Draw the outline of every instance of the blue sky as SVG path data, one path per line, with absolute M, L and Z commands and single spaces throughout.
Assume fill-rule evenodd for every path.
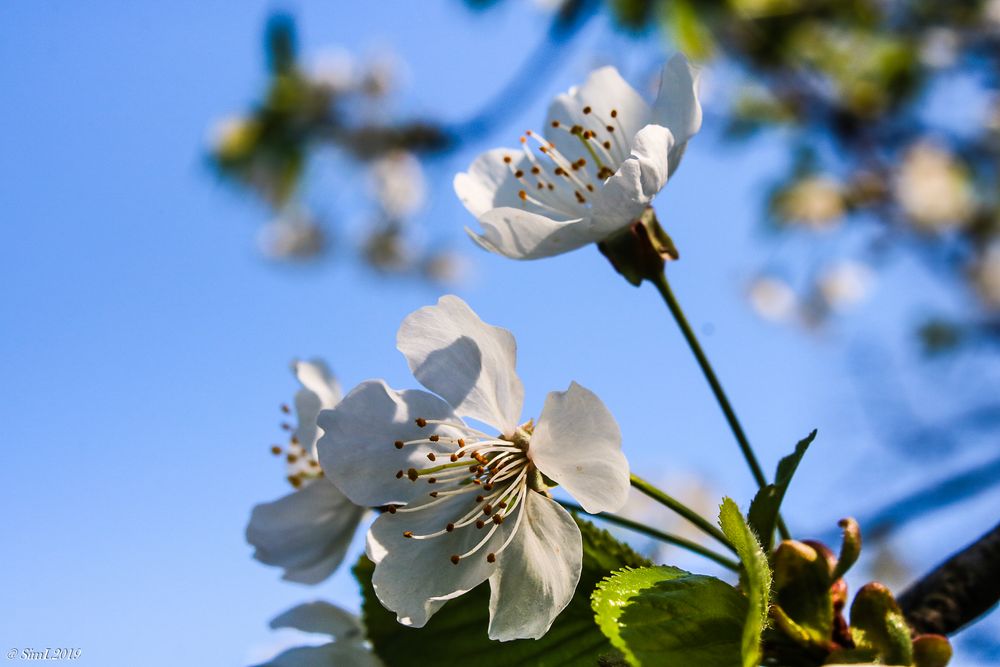
M 272 4 L 210 2 L 136 3 L 41 1 L 0 6 L 0 87 L 4 91 L 0 117 L 0 323 L 0 434 L 5 452 L 0 477 L 4 613 L 0 647 L 81 647 L 81 665 L 240 665 L 272 639 L 266 620 L 297 602 L 321 597 L 356 607 L 355 585 L 345 570 L 316 590 L 280 582 L 278 572 L 252 561 L 242 533 L 251 505 L 286 493 L 282 469 L 267 450 L 280 436 L 278 407 L 296 388 L 286 364 L 293 357 L 323 356 L 348 388 L 369 377 L 384 377 L 396 387 L 415 385 L 394 345 L 397 325 L 407 313 L 438 298 L 440 287 L 381 279 L 348 262 L 297 269 L 266 264 L 256 253 L 252 234 L 267 214 L 216 181 L 204 164 L 206 132 L 213 120 L 246 108 L 264 84 L 260 34 Z M 710 107 L 706 132 L 690 146 L 683 167 L 658 201 L 658 210 L 682 252 L 671 279 L 768 468 L 814 426 L 821 434 L 789 496 L 791 526 L 814 531 L 915 486 L 927 470 L 879 448 L 844 356 L 851 344 L 878 339 L 904 364 L 912 360 L 896 323 L 934 294 L 929 280 L 913 267 L 895 266 L 869 302 L 818 338 L 766 324 L 749 312 L 741 286 L 774 249 L 755 226 L 761 188 L 783 154 L 765 139 L 736 150 L 719 143 Z M 432 168 L 432 200 L 423 222 L 433 226 L 432 238 L 469 255 L 475 277 L 458 292 L 488 321 L 514 330 L 527 397 L 525 414 L 538 414 L 545 394 L 577 380 L 600 395 L 620 421 L 631 466 L 643 476 L 698 475 L 745 506 L 754 490 L 717 408 L 653 289 L 627 286 L 593 247 L 545 262 L 517 263 L 479 253 L 465 241 L 460 227 L 471 222 L 450 191 L 451 174 L 467 165 L 477 149 L 512 142 L 525 125 L 539 127 L 544 101 L 509 104 L 510 127 Z M 332 45 L 363 52 L 389 45 L 409 64 L 401 108 L 458 119 L 475 110 L 531 51 L 548 21 L 542 12 L 518 3 L 476 16 L 454 1 L 369 3 L 362 11 L 338 2 L 283 4 L 299 19 L 305 54 Z M 652 38 L 637 48 L 599 22 L 589 28 L 548 89 L 553 94 L 580 79 L 597 60 L 615 62 L 634 76 L 656 57 Z M 995 494 L 966 506 L 964 521 L 946 532 L 956 546 L 990 527 Z M 900 538 L 914 566 L 925 567 L 946 554 L 940 543 L 914 528 Z M 345 225 L 358 212 L 344 206 Z

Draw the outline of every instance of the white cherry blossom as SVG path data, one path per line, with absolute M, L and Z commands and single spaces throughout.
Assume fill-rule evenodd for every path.
M 927 232 L 942 232 L 968 225 L 976 210 L 975 192 L 967 167 L 951 152 L 929 143 L 920 143 L 911 148 L 904 157 L 895 182 L 896 197 L 908 218 L 918 229 Z
M 817 281 L 817 289 L 827 308 L 843 310 L 861 303 L 870 293 L 875 276 L 873 270 L 865 264 L 855 261 L 843 260 L 828 267 L 822 272 Z
M 340 667 L 379 667 L 383 664 L 370 650 L 365 640 L 364 631 L 359 619 L 354 615 L 335 605 L 321 601 L 298 605 L 274 618 L 269 624 L 272 629 L 289 628 L 307 633 L 326 635 L 332 638 L 331 642 L 318 645 L 297 646 L 284 651 L 258 667 L 329 667 L 333 665 Z
M 660 191 L 678 165 L 689 139 L 700 130 L 702 114 L 697 95 L 698 71 L 679 53 L 663 67 L 659 94 L 652 107 L 610 66 L 593 71 L 583 85 L 556 97 L 549 108 L 543 136 L 531 131 L 525 132 L 519 149 L 497 148 L 480 155 L 466 172 L 455 176 L 454 189 L 465 207 L 477 218 L 483 230 L 480 235 L 468 229 L 471 237 L 484 249 L 516 259 L 536 259 L 567 252 L 587 244 L 603 240 L 632 223 Z
M 379 599 L 405 625 L 420 627 L 446 602 L 489 580 L 491 589 L 489 637 L 501 640 L 542 637 L 572 597 L 582 570 L 582 537 L 573 517 L 547 494 L 549 484 L 559 484 L 589 512 L 614 511 L 626 502 L 630 475 L 617 423 L 598 397 L 578 384 L 548 395 L 537 423 L 520 421 L 524 390 L 515 369 L 516 345 L 510 331 L 486 324 L 460 298 L 446 295 L 435 305 L 411 313 L 398 329 L 397 342 L 416 378 L 430 391 L 392 389 L 379 379 L 362 383 L 332 410 L 323 410 L 318 421 L 324 433 L 319 443 L 320 462 L 336 484 L 354 503 L 387 508 L 368 531 L 367 555 L 376 565 L 372 584 Z M 479 421 L 485 431 L 462 419 Z
M 412 214 L 422 207 L 426 199 L 426 181 L 423 169 L 418 158 L 411 152 L 403 150 L 393 150 L 373 161 L 370 168 L 370 188 L 383 213 L 391 219 L 399 219 Z
M 322 253 L 326 245 L 326 235 L 318 219 L 298 203 L 292 203 L 283 207 L 278 216 L 261 227 L 257 236 L 258 247 L 263 255 L 270 259 L 280 261 L 302 261 L 314 259 Z
M 263 563 L 284 568 L 284 579 L 300 583 L 315 584 L 327 578 L 341 562 L 366 509 L 353 503 L 325 477 L 317 459 L 316 444 L 319 437 L 316 419 L 321 409 L 334 407 L 341 398 L 340 387 L 322 360 L 292 362 L 292 369 L 302 386 L 296 394 L 294 401 L 297 420 L 287 451 L 275 446 L 274 452 L 287 458 L 287 478 L 296 490 L 278 500 L 254 506 L 246 532 L 247 541 L 255 547 L 254 557 Z

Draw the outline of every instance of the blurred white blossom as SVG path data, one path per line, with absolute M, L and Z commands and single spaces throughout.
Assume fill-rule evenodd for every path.
M 846 205 L 843 187 L 840 182 L 828 176 L 820 175 L 812 175 L 798 180 L 783 192 L 778 199 L 777 205 L 781 217 L 790 223 L 799 224 L 814 229 L 827 229 L 836 226 L 845 213 Z
M 944 68 L 953 65 L 957 58 L 960 45 L 958 32 L 951 28 L 930 28 L 925 32 L 919 50 L 920 59 L 926 66 L 934 68 Z
M 309 77 L 315 84 L 325 88 L 334 93 L 341 94 L 351 92 L 356 88 L 358 81 L 358 66 L 353 55 L 345 49 L 335 49 L 322 50 L 315 58 L 309 70 Z
M 826 306 L 831 310 L 839 310 L 848 308 L 857 304 L 864 300 L 869 294 L 874 281 L 874 272 L 867 266 L 858 262 L 846 260 L 832 265 L 822 272 L 817 281 L 817 289 Z
M 777 277 L 764 275 L 758 277 L 751 282 L 747 295 L 749 301 L 753 309 L 760 317 L 772 321 L 786 321 L 794 314 L 797 304 L 797 297 L 791 286 L 785 281 Z
M 384 97 L 396 87 L 404 76 L 404 62 L 391 50 L 383 49 L 368 58 L 361 75 L 359 86 L 362 92 L 374 98 Z
M 896 193 L 898 201 L 913 224 L 924 231 L 939 231 L 962 226 L 968 223 L 975 210 L 975 196 L 968 171 L 950 152 L 928 143 L 922 143 L 911 148 L 905 156 L 896 180 Z
M 423 206 L 426 196 L 426 184 L 423 169 L 417 157 L 408 151 L 396 150 L 383 155 L 372 162 L 370 169 L 371 191 L 383 212 L 389 217 L 395 219 L 402 218 L 415 212 Z
M 277 217 L 263 226 L 258 232 L 258 245 L 262 253 L 269 258 L 279 260 L 307 260 L 317 257 L 324 249 L 326 242 L 325 232 L 316 219 L 300 206 L 290 205 L 281 211 Z

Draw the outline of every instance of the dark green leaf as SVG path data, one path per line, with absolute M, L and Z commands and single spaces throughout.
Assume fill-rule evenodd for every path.
M 817 431 L 813 430 L 805 439 L 798 442 L 793 453 L 783 458 L 779 463 L 774 483 L 761 488 L 751 503 L 748 515 L 749 524 L 757 535 L 765 552 L 770 552 L 773 544 L 773 538 L 779 510 L 785 494 L 795 472 L 804 454 L 817 435 Z
M 536 665 L 550 667 L 620 663 L 620 656 L 596 626 L 589 596 L 599 581 L 611 571 L 627 567 L 641 567 L 649 563 L 628 547 L 588 522 L 578 521 L 583 535 L 584 554 L 582 575 L 574 598 L 542 639 L 495 643 L 487 638 L 489 587 L 486 583 L 444 605 L 423 628 L 413 629 L 398 624 L 393 613 L 380 605 L 370 584 L 374 565 L 363 556 L 353 570 L 361 586 L 363 598 L 362 612 L 368 636 L 376 653 L 388 667 L 473 664 L 477 667 L 507 667 L 511 665 Z M 433 660 L 429 664 L 426 650 L 433 646 Z
M 742 629 L 748 607 L 746 600 L 736 589 L 722 581 L 708 576 L 690 574 L 673 567 L 661 566 L 620 572 L 602 582 L 594 594 L 593 602 L 599 625 L 616 647 L 622 650 L 631 665 L 638 667 L 731 667 L 740 664 Z
M 743 629 L 742 642 L 743 667 L 759 667 L 762 658 L 761 645 L 761 636 L 767 623 L 771 585 L 771 573 L 766 556 L 753 532 L 744 519 L 736 503 L 731 498 L 725 498 L 720 508 L 719 524 L 723 532 L 736 550 L 744 569 L 744 583 L 749 604 L 747 618 Z
M 297 46 L 296 27 L 294 19 L 289 14 L 277 13 L 269 17 L 265 33 L 265 48 L 270 71 L 274 74 L 288 73 L 295 65 Z

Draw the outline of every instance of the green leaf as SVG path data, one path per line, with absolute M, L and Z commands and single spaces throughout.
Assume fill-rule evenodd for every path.
M 628 654 L 627 648 L 621 639 L 619 621 L 626 602 L 648 588 L 655 586 L 658 582 L 688 576 L 689 572 L 670 566 L 656 566 L 637 569 L 627 568 L 616 573 L 600 582 L 594 592 L 591 599 L 596 621 L 602 632 L 611 640 L 613 644 Z
M 736 503 L 731 498 L 725 498 L 720 508 L 719 524 L 723 532 L 736 550 L 744 569 L 744 583 L 749 603 L 746 621 L 743 628 L 742 643 L 743 667 L 759 667 L 762 657 L 761 636 L 767 623 L 770 593 L 772 580 L 767 558 L 753 532 L 744 519 Z
M 852 638 L 859 649 L 870 649 L 876 651 L 885 665 L 911 665 L 913 661 L 913 646 L 911 641 L 909 628 L 901 611 L 889 590 L 883 585 L 876 583 L 869 583 L 859 590 L 852 604 L 850 614 L 850 629 Z
M 593 597 L 593 605 L 599 626 L 634 667 L 731 667 L 740 663 L 742 629 L 748 606 L 745 597 L 731 586 L 713 577 L 691 574 L 673 567 L 660 566 L 619 572 L 600 583 Z
M 817 431 L 813 430 L 806 438 L 798 442 L 793 453 L 785 457 L 779 462 L 774 483 L 762 487 L 751 503 L 748 515 L 749 524 L 758 536 L 765 552 L 770 552 L 773 545 L 773 538 L 781 504 L 788 487 L 799 464 L 806 451 L 817 435 Z
M 667 31 L 673 39 L 674 44 L 679 51 L 696 60 L 705 60 L 710 58 L 715 48 L 714 42 L 710 28 L 700 18 L 694 3 L 687 0 L 674 0 L 666 5 L 663 20 Z
M 448 665 L 473 663 L 478 667 L 507 667 L 511 665 L 537 665 L 545 667 L 622 664 L 620 655 L 596 626 L 589 596 L 599 581 L 612 571 L 627 567 L 641 567 L 650 563 L 627 546 L 588 522 L 578 520 L 583 537 L 583 564 L 581 578 L 574 598 L 542 639 L 496 642 L 489 640 L 487 634 L 489 611 L 489 586 L 485 583 L 466 594 L 449 601 L 420 629 L 408 628 L 397 623 L 394 613 L 385 609 L 376 598 L 370 580 L 375 566 L 363 556 L 352 570 L 361 585 L 363 599 L 362 612 L 367 633 L 376 653 L 387 667 L 423 666 L 429 664 L 428 650 L 433 650 L 432 664 Z

